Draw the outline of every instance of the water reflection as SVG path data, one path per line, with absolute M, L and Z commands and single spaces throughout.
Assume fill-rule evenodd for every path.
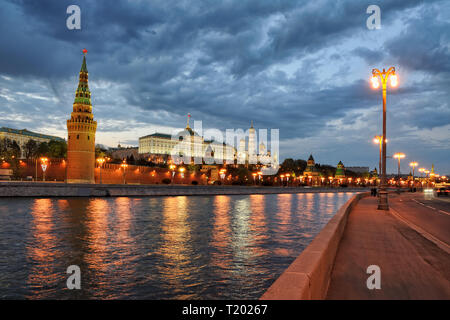
M 191 279 L 196 270 L 192 265 L 193 253 L 191 247 L 191 241 L 190 226 L 187 221 L 188 213 L 187 208 L 188 197 L 183 196 L 177 197 L 168 197 L 164 199 L 164 206 L 162 226 L 162 235 L 163 243 L 159 251 L 162 256 L 163 262 L 158 267 L 160 273 L 166 283 L 165 285 L 177 291 L 184 286 L 185 281 Z M 179 296 L 180 299 L 185 299 L 194 298 L 194 296 L 187 294 Z
M 30 290 L 30 294 L 28 298 L 32 297 L 39 298 L 43 297 L 50 292 L 56 290 L 60 281 L 60 277 L 55 269 L 55 262 L 61 254 L 57 246 L 57 234 L 54 233 L 55 224 L 53 220 L 54 213 L 52 201 L 49 199 L 36 199 L 31 209 L 32 223 L 31 239 L 28 240 L 27 251 L 27 260 L 32 261 L 33 265 L 28 277 L 27 285 Z
M 230 245 L 231 238 L 230 217 L 230 197 L 221 195 L 214 198 L 214 212 L 213 210 L 214 218 L 211 246 L 215 249 L 211 254 L 211 259 L 212 263 L 220 268 L 220 272 L 228 272 L 232 259 L 231 253 L 228 249 Z
M 0 273 L 2 277 L 0 284 L 0 297 L 12 298 L 53 299 L 129 298 L 152 299 L 256 299 L 297 256 L 352 194 L 295 194 L 231 196 L 128 198 L 8 199 L 0 199 L 0 233 L 2 241 L 0 248 Z M 70 290 L 66 289 L 67 267 L 73 264 L 80 266 L 82 274 L 82 290 Z

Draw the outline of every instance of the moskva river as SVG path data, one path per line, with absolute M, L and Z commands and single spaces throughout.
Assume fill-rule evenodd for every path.
M 303 250 L 336 212 L 353 194 L 349 193 L 302 193 L 296 194 L 247 195 L 237 196 L 188 196 L 133 198 L 47 198 L 0 199 L 0 298 L 17 299 L 257 299 Z M 68 290 L 67 285 L 67 268 L 72 265 L 80 267 L 81 289 Z

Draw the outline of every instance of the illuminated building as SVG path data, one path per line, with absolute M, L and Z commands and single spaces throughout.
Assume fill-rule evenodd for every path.
M 67 122 L 68 135 L 67 166 L 67 183 L 95 183 L 94 177 L 95 155 L 95 136 L 97 124 L 93 117 L 91 99 L 91 94 L 88 85 L 88 72 L 86 64 L 86 56 L 87 50 L 83 50 L 84 54 L 81 69 L 79 73 L 79 83 L 75 95 L 71 117 Z

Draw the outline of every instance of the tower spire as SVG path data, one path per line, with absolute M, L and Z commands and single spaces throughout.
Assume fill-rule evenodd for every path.
M 82 64 L 79 75 L 79 83 L 76 91 L 74 104 L 78 104 L 91 106 L 91 93 L 89 89 L 88 82 L 88 72 L 86 62 L 86 58 L 87 50 L 83 48 L 83 59 Z
M 186 129 L 189 129 L 190 128 L 189 123 L 190 117 L 191 117 L 190 113 L 188 113 L 187 118 L 187 124 Z
M 73 110 L 70 117 L 67 121 L 68 138 L 67 155 L 67 183 L 95 183 L 94 169 L 95 163 L 95 136 L 97 125 L 92 112 L 91 95 L 88 85 L 88 73 L 86 63 L 86 56 L 87 50 L 83 49 L 83 60 L 79 76 L 79 82 L 75 93 L 75 97 L 73 105 Z

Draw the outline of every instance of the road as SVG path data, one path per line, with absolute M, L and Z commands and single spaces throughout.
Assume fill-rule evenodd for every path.
M 409 222 L 435 237 L 446 244 L 450 246 L 450 199 L 447 197 L 437 197 L 432 194 L 418 193 L 407 193 L 400 196 L 395 195 L 390 197 L 390 205 L 392 209 L 403 218 Z

